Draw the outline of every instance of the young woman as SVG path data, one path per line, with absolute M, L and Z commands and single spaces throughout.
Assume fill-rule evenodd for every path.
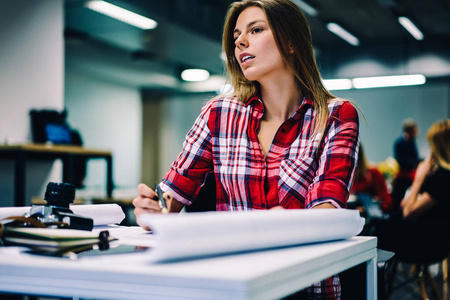
M 179 211 L 185 205 L 190 205 L 200 190 L 207 174 L 214 173 L 216 185 L 216 209 L 224 211 L 281 208 L 287 209 L 332 208 L 345 208 L 356 164 L 359 136 L 358 115 L 354 107 L 347 101 L 337 99 L 324 87 L 315 61 L 309 27 L 305 17 L 298 7 L 289 0 L 246 0 L 232 4 L 226 18 L 223 36 L 223 47 L 227 57 L 227 65 L 234 91 L 233 95 L 222 95 L 211 100 L 204 108 L 186 138 L 183 149 L 160 184 L 163 191 L 171 193 L 170 211 Z M 161 212 L 155 193 L 149 186 L 142 184 L 137 187 L 139 196 L 133 201 L 136 216 L 142 213 Z M 339 298 L 340 292 L 339 278 L 335 276 L 316 285 L 307 291 L 332 299 Z
M 404 217 L 407 218 L 423 219 L 428 218 L 450 218 L 450 191 L 447 186 L 450 182 L 450 120 L 445 120 L 434 123 L 427 132 L 427 137 L 431 150 L 431 155 L 418 165 L 413 183 L 408 194 L 402 201 L 401 205 Z

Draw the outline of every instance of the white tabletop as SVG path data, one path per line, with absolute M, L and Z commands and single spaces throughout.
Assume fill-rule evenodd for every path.
M 0 290 L 6 292 L 53 296 L 105 299 L 275 299 L 288 295 L 323 279 L 364 262 L 368 262 L 368 297 L 376 298 L 376 280 L 375 271 L 376 249 L 376 237 L 354 237 L 347 240 L 244 253 L 168 263 L 151 263 L 148 258 L 152 251 L 130 254 L 97 256 L 73 260 L 38 256 L 20 253 L 16 248 L 0 248 Z M 136 233 L 144 235 L 138 228 Z

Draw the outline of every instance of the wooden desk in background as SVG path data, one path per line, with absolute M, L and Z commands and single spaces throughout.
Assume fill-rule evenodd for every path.
M 105 159 L 106 163 L 106 192 L 108 197 L 111 197 L 114 186 L 113 181 L 113 171 L 112 153 L 109 151 L 85 148 L 80 146 L 66 145 L 36 144 L 24 144 L 20 145 L 0 145 L 0 159 L 14 160 L 14 206 L 25 206 L 26 174 L 26 161 L 33 160 L 50 160 L 61 159 L 63 164 L 63 182 L 70 183 L 75 183 L 74 172 L 76 158 L 97 159 Z

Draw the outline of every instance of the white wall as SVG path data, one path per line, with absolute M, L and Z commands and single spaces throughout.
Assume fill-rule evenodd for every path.
M 190 130 L 196 119 L 200 114 L 202 108 L 207 102 L 215 96 L 214 94 L 193 94 L 191 95 L 180 95 L 171 97 L 165 100 L 162 104 L 162 109 L 163 115 L 161 125 L 161 140 L 160 149 L 161 157 L 159 167 L 161 172 L 160 176 L 163 176 L 170 166 L 172 162 L 176 159 L 182 148 L 182 143 L 184 142 L 187 132 Z
M 41 109 L 45 108 L 61 110 L 63 106 L 64 55 L 63 50 L 63 0 L 1 0 L 0 5 L 0 136 L 0 143 L 18 144 L 31 141 L 29 114 L 29 110 L 33 108 Z M 26 196 L 28 200 L 33 196 L 43 196 L 47 182 L 51 180 L 56 181 L 61 180 L 61 163 L 42 163 L 27 163 L 28 176 L 26 181 L 27 187 Z M 13 164 L 8 161 L 0 160 L 0 206 L 13 206 Z
M 358 105 L 367 121 L 367 124 L 361 116 L 360 121 L 360 129 L 361 139 L 368 160 L 374 162 L 380 162 L 393 155 L 393 144 L 396 138 L 400 137 L 402 130 L 402 123 L 404 119 L 411 118 L 415 119 L 419 127 L 420 133 L 417 143 L 421 157 L 425 157 L 428 154 L 429 148 L 426 138 L 426 132 L 432 123 L 438 120 L 449 118 L 450 104 L 450 88 L 448 84 L 440 83 L 431 83 L 421 86 L 402 87 L 390 88 L 381 88 L 361 90 L 335 91 L 334 94 L 340 97 L 352 100 Z
M 94 76 L 77 70 L 75 66 L 77 61 L 67 57 L 66 66 L 65 91 L 65 102 L 68 113 L 68 121 L 71 127 L 79 130 L 82 136 L 85 147 L 110 150 L 113 154 L 113 175 L 115 186 L 119 188 L 135 188 L 139 183 L 141 179 L 142 124 L 142 110 L 141 97 L 137 88 L 99 79 Z M 105 188 L 106 180 L 106 168 L 104 160 L 90 160 L 88 164 L 87 176 L 85 180 L 86 189 L 101 187 Z

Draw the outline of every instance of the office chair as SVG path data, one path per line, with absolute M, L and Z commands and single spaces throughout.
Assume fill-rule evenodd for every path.
M 215 178 L 214 173 L 209 173 L 206 178 L 204 184 L 201 188 L 199 193 L 195 201 L 189 206 L 185 206 L 186 212 L 193 212 L 216 211 L 216 189 Z
M 384 220 L 378 219 L 373 221 L 374 235 L 378 236 L 378 248 L 387 250 L 395 253 L 394 262 L 392 270 L 388 276 L 388 299 L 393 291 L 417 279 L 420 286 L 421 294 L 424 300 L 428 299 L 428 295 L 427 290 L 431 290 L 437 299 L 445 299 L 447 295 L 447 287 L 446 283 L 448 277 L 447 258 L 450 254 L 450 221 L 445 219 L 430 219 L 418 221 L 402 220 Z M 413 268 L 410 271 L 410 275 L 414 275 L 408 280 L 394 287 L 394 283 L 397 267 L 399 263 L 413 264 Z M 444 283 L 441 294 L 429 270 L 429 266 L 438 263 L 443 263 L 443 273 Z

